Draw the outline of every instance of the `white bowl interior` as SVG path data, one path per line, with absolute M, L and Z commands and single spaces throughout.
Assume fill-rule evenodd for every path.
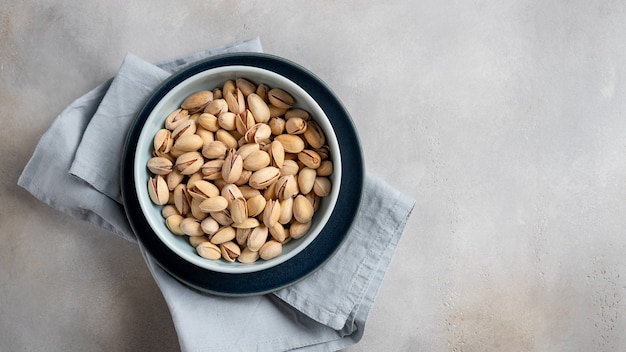
M 315 239 L 330 217 L 338 196 L 341 177 L 340 150 L 336 135 L 328 119 L 317 102 L 298 85 L 285 77 L 264 69 L 246 66 L 228 66 L 206 70 L 183 81 L 166 94 L 149 115 L 139 136 L 134 163 L 135 184 L 141 209 L 151 227 L 164 244 L 179 256 L 194 265 L 217 272 L 232 273 L 243 273 L 264 270 L 284 262 L 296 255 Z M 147 190 L 149 174 L 145 164 L 152 157 L 151 152 L 154 136 L 159 129 L 163 128 L 165 119 L 171 112 L 177 109 L 185 98 L 195 92 L 222 86 L 226 80 L 244 77 L 257 84 L 264 83 L 273 88 L 280 88 L 288 92 L 295 98 L 297 107 L 307 110 L 324 131 L 333 162 L 334 170 L 330 178 L 333 186 L 330 195 L 321 199 L 320 206 L 313 218 L 312 226 L 306 235 L 299 239 L 290 241 L 283 246 L 283 252 L 280 256 L 267 261 L 260 259 L 254 263 L 246 264 L 237 262 L 231 263 L 221 260 L 210 260 L 200 257 L 189 243 L 186 236 L 176 236 L 169 231 L 161 214 L 162 207 L 151 202 Z

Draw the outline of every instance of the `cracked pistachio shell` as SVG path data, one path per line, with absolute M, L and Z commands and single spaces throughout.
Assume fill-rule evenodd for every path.
M 219 230 L 220 226 L 220 225 L 215 219 L 211 217 L 208 217 L 201 221 L 201 228 L 205 234 L 209 235 L 213 235 L 214 234 Z
M 317 211 L 320 205 L 321 197 L 312 192 L 309 193 L 305 195 L 306 198 L 313 206 L 314 211 Z
M 268 93 L 268 99 L 271 104 L 279 108 L 289 109 L 294 105 L 295 101 L 291 95 L 285 91 L 279 88 L 272 88 Z
M 180 228 L 184 234 L 185 234 L 189 236 L 203 236 L 204 234 L 200 225 L 200 223 L 197 219 L 189 217 L 183 219 L 180 224 Z
M 229 262 L 234 262 L 240 254 L 241 253 L 241 249 L 240 248 L 235 242 L 230 241 L 220 244 L 219 247 L 221 252 L 222 258 Z
M 292 220 L 293 216 L 293 199 L 295 198 L 286 198 L 288 199 L 281 200 L 280 203 L 280 215 L 278 219 L 278 223 L 285 225 L 289 223 Z
M 275 199 L 277 198 L 276 193 L 276 182 L 273 183 L 265 189 L 263 191 L 263 195 L 266 200 L 267 201 L 271 199 Z
M 305 223 L 311 221 L 314 213 L 313 205 L 311 203 L 306 197 L 302 195 L 298 195 L 294 200 L 293 205 L 293 215 L 296 220 L 301 223 Z
M 153 157 L 147 161 L 147 167 L 153 174 L 158 175 L 167 175 L 172 171 L 173 165 L 172 161 L 164 157 Z
M 314 148 L 320 148 L 326 143 L 325 136 L 320 126 L 314 121 L 309 121 L 306 129 L 303 133 L 305 140 Z
M 218 98 L 220 99 L 215 99 L 207 104 L 206 109 L 205 107 L 204 112 L 215 116 L 218 116 L 220 113 L 225 112 L 229 110 L 228 104 L 224 98 Z
M 220 195 L 220 191 L 215 185 L 208 181 L 204 180 L 199 180 L 194 182 L 191 186 L 188 183 L 187 186 L 188 194 L 193 198 L 195 198 L 203 200 Z
M 320 166 L 321 162 L 321 158 L 318 153 L 312 150 L 308 149 L 305 149 L 299 153 L 298 154 L 298 160 L 308 167 L 313 169 L 317 169 Z
M 260 194 L 259 194 L 247 199 L 248 215 L 249 216 L 253 217 L 257 216 L 262 213 L 265 207 L 266 203 L 266 201 L 264 197 Z
M 214 180 L 221 179 L 222 175 L 222 167 L 225 161 L 221 159 L 216 159 L 208 161 L 202 165 L 200 170 L 202 174 L 204 179 L 209 180 Z
M 310 222 L 304 223 L 300 223 L 296 221 L 292 222 L 289 228 L 289 235 L 294 239 L 298 239 L 302 237 L 307 233 L 310 228 L 312 223 Z
M 238 261 L 242 263 L 252 263 L 258 260 L 260 256 L 258 251 L 253 251 L 246 247 L 242 250 L 240 255 L 238 256 L 237 261 Z
M 216 244 L 220 244 L 234 240 L 236 236 L 236 232 L 235 229 L 230 226 L 226 226 L 224 227 L 223 227 L 210 237 L 210 242 Z
M 326 177 L 318 177 L 320 176 L 316 177 L 315 182 L 313 187 L 313 191 L 317 196 L 321 197 L 325 197 L 329 195 L 331 190 L 332 186 L 330 179 Z
M 195 134 L 196 130 L 196 122 L 188 119 L 189 120 L 187 120 L 183 122 L 174 129 L 172 133 L 172 138 L 175 140 L 183 136 Z
M 219 224 L 223 226 L 227 226 L 233 224 L 233 221 L 227 208 L 224 210 L 216 212 L 212 212 L 210 213 L 211 217 L 215 219 Z
M 247 97 L 247 101 L 250 112 L 251 111 L 256 122 L 265 123 L 269 121 L 270 117 L 270 110 L 268 106 L 264 100 L 260 96 L 256 94 L 251 94 Z
M 185 152 L 196 151 L 202 148 L 204 142 L 201 136 L 194 134 L 189 135 L 185 135 L 178 138 L 174 144 L 174 148 L 179 151 Z
M 253 93 L 255 93 L 257 88 L 255 84 L 248 80 L 240 77 L 235 79 L 235 86 L 241 90 L 245 97 Z
M 216 260 L 220 258 L 222 256 L 220 248 L 214 244 L 208 241 L 207 241 L 200 243 L 196 248 L 197 253 L 202 257 L 207 259 Z
M 229 204 L 228 208 L 230 212 L 232 220 L 233 220 L 234 224 L 241 224 L 248 219 L 248 213 L 246 200 L 243 197 L 232 200 Z
M 262 123 L 258 123 L 248 130 L 244 136 L 246 141 L 249 143 L 259 143 L 266 140 L 270 138 L 271 134 L 271 130 L 268 124 Z
M 287 134 L 283 134 L 275 137 L 275 141 L 279 141 L 283 146 L 284 151 L 288 153 L 298 153 L 304 150 L 305 145 L 303 140 L 299 136 Z
M 233 184 L 227 184 L 222 187 L 220 195 L 225 198 L 226 198 L 229 203 L 234 200 L 240 198 L 244 198 L 244 197 L 241 191 L 237 185 Z
M 188 120 L 189 120 L 189 114 L 187 110 L 179 109 L 177 109 L 171 113 L 166 117 L 165 124 L 165 128 L 171 131 L 175 130 L 178 126 Z
M 266 205 L 263 212 L 263 224 L 269 228 L 273 226 L 277 223 L 280 216 L 280 204 L 278 200 L 269 199 L 271 200 L 267 200 Z
M 207 236 L 189 236 L 188 239 L 189 243 L 195 248 L 197 248 L 200 244 L 204 242 L 208 242 L 208 240 Z
M 173 145 L 173 140 L 172 135 L 170 130 L 166 129 L 160 129 L 155 135 L 154 139 L 153 144 L 154 149 L 157 153 L 164 154 L 168 153 L 171 149 Z
M 256 150 L 247 155 L 243 162 L 243 168 L 252 171 L 257 171 L 265 167 L 269 166 L 270 162 L 270 155 L 266 152 L 262 150 Z
M 158 205 L 164 205 L 168 203 L 169 199 L 169 190 L 166 182 L 161 175 L 156 175 L 155 177 L 151 177 L 148 182 L 148 191 L 150 198 L 152 202 Z
M 282 244 L 274 240 L 268 240 L 259 250 L 259 254 L 261 259 L 268 260 L 274 258 L 278 256 L 282 253 Z
M 295 177 L 291 175 L 285 175 L 287 176 L 282 176 L 277 180 L 276 187 L 276 191 L 275 189 L 276 194 L 279 199 L 285 199 L 295 197 L 299 192 L 298 185 L 297 181 Z
M 175 166 L 178 171 L 183 175 L 190 175 L 197 172 L 202 168 L 204 161 L 202 154 L 198 152 L 188 152 L 181 155 L 176 159 Z
M 308 194 L 313 188 L 317 174 L 316 170 L 308 167 L 303 167 L 299 172 L 297 176 L 297 180 L 300 191 L 303 194 Z
M 256 171 L 250 176 L 249 185 L 256 189 L 265 189 L 277 181 L 280 176 L 280 170 L 275 167 L 269 166 L 257 171 Z
M 245 109 L 245 98 L 242 93 L 240 89 L 235 88 L 235 90 L 228 90 L 224 89 L 223 92 L 224 98 L 228 106 L 228 110 L 234 113 L 242 113 Z
M 197 119 L 197 123 L 208 131 L 215 132 L 220 128 L 219 124 L 218 119 L 215 115 L 207 113 L 202 113 Z
M 304 134 L 307 130 L 308 122 L 303 119 L 299 117 L 293 117 L 286 120 L 285 129 L 285 131 L 289 134 Z
M 203 90 L 190 95 L 181 103 L 181 108 L 189 111 L 189 113 L 193 114 L 200 111 L 203 111 L 206 106 L 207 106 L 209 102 L 213 100 L 213 95 L 212 91 L 207 90 Z
M 190 211 L 189 194 L 188 196 L 186 185 L 184 184 L 180 184 L 173 190 L 174 204 L 180 214 L 187 215 Z
M 224 143 L 220 141 L 213 141 L 204 145 L 202 149 L 202 155 L 209 159 L 224 159 L 228 151 L 228 146 Z
M 270 89 L 268 85 L 263 83 L 262 83 L 258 85 L 255 93 L 259 96 L 265 101 L 267 101 L 267 96 Z
M 317 176 L 323 176 L 321 177 L 330 176 L 333 172 L 333 165 L 332 161 L 328 160 L 323 160 L 320 164 L 320 165 L 316 170 Z
M 246 245 L 248 237 L 252 231 L 254 227 L 252 228 L 236 228 L 236 236 L 235 241 L 242 247 Z
M 225 197 L 219 196 L 213 196 L 202 201 L 199 206 L 200 210 L 205 213 L 209 213 L 222 211 L 228 208 L 228 202 Z
M 252 113 L 250 110 L 246 110 L 244 113 L 236 115 L 235 124 L 236 129 L 241 135 L 245 135 L 248 129 L 252 128 L 256 123 L 256 122 Z
M 266 241 L 269 233 L 268 228 L 264 225 L 260 225 L 252 230 L 247 239 L 247 248 L 253 251 L 258 251 Z
M 240 177 L 243 169 L 243 161 L 241 157 L 236 150 L 231 148 L 228 152 L 223 164 L 222 169 L 222 178 L 228 183 L 233 183 L 237 181 Z
M 184 232 L 181 230 L 180 225 L 183 219 L 184 219 L 182 215 L 174 214 L 176 215 L 171 215 L 167 217 L 165 221 L 166 225 L 166 226 L 173 234 L 178 235 L 184 235 Z

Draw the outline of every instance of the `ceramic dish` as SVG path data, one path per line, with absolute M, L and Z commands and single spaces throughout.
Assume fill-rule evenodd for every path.
M 270 292 L 294 283 L 312 273 L 334 254 L 345 238 L 356 214 L 361 196 L 363 181 L 363 164 L 358 137 L 349 116 L 339 101 L 323 82 L 303 68 L 287 60 L 272 55 L 247 53 L 216 56 L 193 64 L 173 75 L 158 88 L 138 115 L 128 134 L 122 165 L 122 193 L 128 218 L 138 238 L 162 268 L 183 283 L 207 292 L 224 295 L 249 295 Z M 173 236 L 166 227 L 160 213 L 160 207 L 151 203 L 147 191 L 148 174 L 145 165 L 151 154 L 152 139 L 157 130 L 162 128 L 165 116 L 177 108 L 185 97 L 196 91 L 221 86 L 226 80 L 244 76 L 252 81 L 265 83 L 272 87 L 282 88 L 294 95 L 299 106 L 311 112 L 326 134 L 335 166 L 331 180 L 333 184 L 331 195 L 323 198 L 320 208 L 315 215 L 312 228 L 303 238 L 291 241 L 284 246 L 283 254 L 276 258 L 251 264 L 231 263 L 207 260 L 198 256 L 184 236 Z

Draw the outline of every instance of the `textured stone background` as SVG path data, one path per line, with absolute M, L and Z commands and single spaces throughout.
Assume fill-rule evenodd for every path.
M 296 61 L 319 75 L 335 90 L 350 111 L 361 136 L 367 169 L 418 200 L 369 320 L 363 340 L 348 351 L 612 351 L 625 349 L 626 239 L 626 8 L 624 2 L 606 1 L 335 1 L 114 1 L 100 2 L 47 0 L 33 1 L 3 0 L 0 8 L 0 351 L 105 351 L 178 350 L 177 339 L 168 311 L 135 246 L 88 225 L 59 214 L 15 185 L 40 136 L 67 104 L 115 73 L 127 51 L 155 62 L 259 35 L 266 51 Z

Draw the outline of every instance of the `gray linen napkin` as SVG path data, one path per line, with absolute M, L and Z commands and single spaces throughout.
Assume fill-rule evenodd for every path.
M 162 270 L 140 244 L 141 252 L 170 309 L 182 351 L 207 351 L 211 350 L 234 351 L 282 351 L 287 350 L 320 351 L 337 350 L 358 342 L 362 336 L 367 317 L 415 202 L 377 178 L 367 174 L 362 205 L 350 234 L 336 255 L 312 275 L 298 283 L 270 294 L 250 297 L 228 298 L 203 293 L 181 284 Z M 119 190 L 119 167 L 125 135 L 135 115 L 155 88 L 173 72 L 198 59 L 225 52 L 262 51 L 259 37 L 251 40 L 202 52 L 155 66 L 129 54 L 125 59 L 117 75 L 76 100 L 58 116 L 41 140 L 17 183 L 43 202 L 73 217 L 88 221 L 130 241 L 137 242 L 125 216 Z

